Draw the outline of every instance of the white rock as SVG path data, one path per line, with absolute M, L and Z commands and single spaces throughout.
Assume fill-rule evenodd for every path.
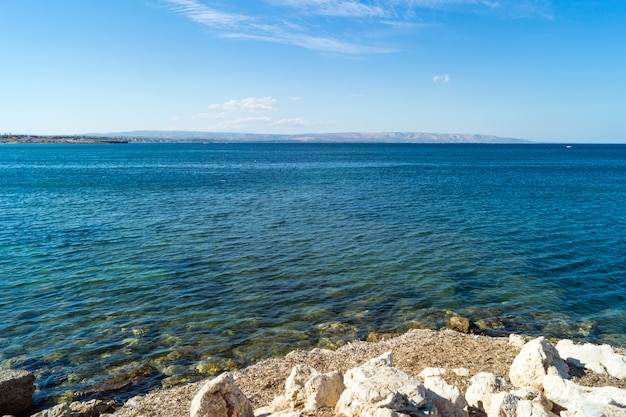
M 378 357 L 370 359 L 366 364 L 372 365 L 375 366 L 381 366 L 392 367 L 393 365 L 393 360 L 392 353 L 393 352 L 389 351 L 384 353 Z
M 267 407 L 263 407 L 256 410 L 254 412 L 255 417 L 301 417 L 304 415 L 300 411 L 292 409 L 273 412 Z
M 544 379 L 543 384 L 546 397 L 553 402 L 566 409 L 567 409 L 567 417 L 577 415 L 591 417 L 604 415 L 602 409 L 610 410 L 604 406 L 613 406 L 614 410 L 610 415 L 622 415 L 626 416 L 626 390 L 608 386 L 604 387 L 583 387 L 571 381 L 565 380 L 557 376 L 547 375 Z
M 505 380 L 491 373 L 481 372 L 472 377 L 470 381 L 471 383 L 466 392 L 465 398 L 469 406 L 471 406 L 486 411 L 490 410 L 491 406 L 491 401 L 493 394 L 506 390 L 509 386 Z
M 470 373 L 469 369 L 465 368 L 455 368 L 451 370 L 457 375 L 463 377 L 467 377 L 471 374 Z
M 486 413 L 488 417 L 557 417 L 551 411 L 551 403 L 548 407 L 539 396 L 532 399 L 522 398 L 514 392 L 501 392 L 494 394 L 491 398 L 491 402 L 490 407 Z
M 443 417 L 468 417 L 467 403 L 458 387 L 447 384 L 445 380 L 439 376 L 430 376 L 423 379 L 426 390 L 426 397 L 435 407 Z
M 254 417 L 253 410 L 250 402 L 235 384 L 232 373 L 227 372 L 206 383 L 198 393 L 193 398 L 190 409 L 190 417 Z
M 557 350 L 543 337 L 539 337 L 526 343 L 514 360 L 510 368 L 509 377 L 512 384 L 519 387 L 526 386 L 534 388 L 541 391 L 544 376 L 549 375 L 555 375 L 564 378 L 569 378 L 569 367 L 560 357 Z
M 567 417 L 626 417 L 626 410 L 617 406 L 611 405 L 587 404 L 580 407 L 580 409 L 563 411 L 560 416 Z
M 391 363 L 389 354 L 386 358 L 371 360 L 359 367 L 348 370 L 344 376 L 344 383 L 346 387 L 335 408 L 336 414 L 348 417 L 403 417 L 417 414 L 420 408 L 426 408 L 426 399 L 424 386 L 418 381 L 410 377 L 404 373 L 386 364 Z
M 576 365 L 593 371 L 600 374 L 608 374 L 614 377 L 622 379 L 626 379 L 626 357 L 625 357 L 614 352 L 612 347 L 606 344 L 602 345 L 594 345 L 589 343 L 583 344 L 575 344 L 570 340 L 562 340 L 557 343 L 556 348 L 562 358 Z
M 315 369 L 307 365 L 302 364 L 295 366 L 286 381 L 285 396 L 286 404 L 283 408 L 296 408 L 304 406 L 306 401 L 305 386 L 306 382 L 312 377 L 318 373 Z
M 437 368 L 427 367 L 418 374 L 419 377 L 424 378 L 432 377 L 437 376 L 442 376 L 446 373 L 446 369 L 444 368 Z
M 63 403 L 55 406 L 51 408 L 44 410 L 32 415 L 31 417 L 70 417 L 71 415 L 69 404 Z
M 544 408 L 548 410 L 552 410 L 553 404 L 543 393 L 528 387 L 523 387 L 510 391 L 510 392 L 518 397 L 523 400 L 530 400 L 537 403 L 541 404 Z
M 343 380 L 343 374 L 339 371 L 335 371 L 325 374 L 314 374 L 305 384 L 304 391 L 306 400 L 304 410 L 307 411 L 313 411 L 323 407 L 335 407 L 345 387 Z
M 510 334 L 508 344 L 519 348 L 522 348 L 525 344 L 526 343 L 524 339 L 521 335 L 515 334 Z

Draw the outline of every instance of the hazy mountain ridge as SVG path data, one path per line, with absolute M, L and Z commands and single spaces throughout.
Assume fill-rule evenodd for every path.
M 531 140 L 476 134 L 460 134 L 409 132 L 352 132 L 297 134 L 268 134 L 234 133 L 191 131 L 163 131 L 141 130 L 137 131 L 101 134 L 101 136 L 121 138 L 139 142 L 152 140 L 161 141 L 198 141 L 221 142 L 314 142 L 339 143 L 343 142 L 354 143 L 360 142 L 407 143 L 531 143 Z

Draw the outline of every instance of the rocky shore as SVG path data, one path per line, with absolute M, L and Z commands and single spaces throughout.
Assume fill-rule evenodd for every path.
M 372 334 L 368 341 L 355 341 L 336 350 L 315 349 L 307 351 L 294 351 L 282 358 L 269 359 L 219 378 L 153 391 L 146 395 L 132 398 L 115 411 L 83 407 L 84 411 L 78 412 L 79 405 L 57 407 L 58 414 L 52 414 L 53 410 L 43 411 L 38 417 L 60 416 L 149 417 L 162 417 L 214 415 L 214 411 L 197 409 L 202 401 L 200 391 L 211 392 L 210 403 L 216 398 L 235 398 L 226 390 L 233 389 L 241 392 L 245 407 L 242 413 L 228 416 L 251 416 L 250 409 L 258 416 L 277 417 L 387 416 L 398 417 L 424 415 L 455 416 L 603 416 L 626 416 L 626 363 L 622 352 L 617 352 L 608 346 L 577 345 L 567 341 L 548 341 L 542 338 L 532 339 L 514 335 L 508 338 L 468 334 L 452 331 L 412 330 L 400 336 Z M 366 409 L 358 406 L 363 384 L 357 375 L 366 375 L 367 385 L 382 378 L 382 373 L 400 377 L 401 386 L 414 386 L 413 392 L 421 394 L 403 406 L 404 410 L 393 411 L 391 402 L 379 408 Z M 394 391 L 387 387 L 373 387 L 374 392 L 388 392 L 388 398 L 411 398 L 409 394 Z M 314 381 L 337 381 L 336 374 L 342 375 L 341 388 L 325 384 L 304 390 Z M 343 400 L 321 399 L 319 392 L 340 391 Z M 445 404 L 436 402 L 448 394 L 455 398 L 447 398 Z M 235 387 L 223 388 L 227 382 L 230 377 Z M 360 387 L 350 394 L 350 384 Z M 197 403 L 195 413 L 191 410 L 193 402 Z M 598 398 L 607 404 L 597 403 Z M 571 398 L 587 399 L 578 401 Z

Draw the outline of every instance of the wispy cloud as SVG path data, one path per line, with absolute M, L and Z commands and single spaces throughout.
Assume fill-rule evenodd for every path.
M 297 9 L 301 12 L 309 14 L 328 16 L 349 17 L 383 17 L 387 15 L 387 9 L 378 5 L 368 5 L 359 1 L 347 0 L 273 0 L 272 3 L 281 6 L 285 6 Z
M 256 1 L 253 8 L 246 1 L 241 3 L 224 0 L 212 0 L 209 7 L 208 0 L 159 0 L 169 9 L 213 30 L 217 36 L 225 38 L 254 40 L 295 46 L 312 50 L 350 55 L 376 54 L 394 52 L 395 48 L 389 46 L 388 37 L 397 36 L 398 31 L 389 28 L 403 28 L 404 33 L 436 23 L 423 20 L 421 10 L 436 10 L 469 13 L 497 13 L 506 18 L 516 18 L 531 17 L 548 19 L 552 17 L 550 0 L 272 0 Z
M 190 20 L 213 27 L 230 28 L 238 28 L 241 24 L 250 19 L 246 16 L 221 12 L 217 10 L 210 8 L 196 0 L 165 0 L 169 3 L 172 10 L 183 15 L 187 16 Z
M 273 106 L 278 101 L 270 96 L 262 98 L 256 98 L 252 97 L 239 100 L 231 100 L 221 104 L 211 104 L 208 109 L 215 110 L 222 110 L 230 112 L 238 111 L 239 112 L 268 112 L 274 110 Z
M 433 78 L 433 82 L 437 84 L 448 84 L 450 80 L 450 78 L 448 74 L 443 74 L 441 75 L 435 75 Z

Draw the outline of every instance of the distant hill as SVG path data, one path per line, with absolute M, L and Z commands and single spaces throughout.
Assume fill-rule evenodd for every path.
M 520 144 L 533 142 L 527 140 L 476 134 L 450 134 L 407 132 L 376 132 L 372 133 L 358 132 L 330 133 L 295 134 L 290 135 L 272 134 L 231 133 L 192 131 L 153 131 L 145 130 L 141 131 L 122 132 L 102 134 L 90 134 L 90 136 L 97 136 L 117 138 L 122 138 L 135 142 L 155 141 L 172 142 L 204 141 L 209 142 L 290 142 L 355 143 L 494 143 L 516 143 Z

